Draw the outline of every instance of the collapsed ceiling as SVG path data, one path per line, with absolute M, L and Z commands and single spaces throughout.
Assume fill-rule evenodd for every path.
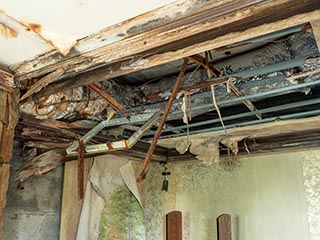
M 22 142 L 28 154 L 19 179 L 24 180 L 32 175 L 41 174 L 54 168 L 66 159 L 75 159 L 64 151 L 76 140 L 103 121 L 102 128 L 83 141 L 88 145 L 105 144 L 104 150 L 91 147 L 93 155 L 116 149 L 115 141 L 124 141 L 143 130 L 138 142 L 130 151 L 126 146 L 121 154 L 140 160 L 147 151 L 161 122 L 144 125 L 155 113 L 162 112 L 168 105 L 168 99 L 173 101 L 157 146 L 152 156 L 153 160 L 169 161 L 192 159 L 196 156 L 209 164 L 217 160 L 219 156 L 228 153 L 269 151 L 289 147 L 318 146 L 317 130 L 320 100 L 320 59 L 318 47 L 319 41 L 317 20 L 320 12 L 316 1 L 258 1 L 179 1 L 105 29 L 97 34 L 79 40 L 64 57 L 58 49 L 47 52 L 32 59 L 5 67 L 14 73 L 16 85 L 20 88 L 20 118 L 14 138 Z M 177 96 L 173 96 L 173 86 L 183 72 L 182 84 L 177 89 Z M 305 125 L 298 119 L 308 118 Z

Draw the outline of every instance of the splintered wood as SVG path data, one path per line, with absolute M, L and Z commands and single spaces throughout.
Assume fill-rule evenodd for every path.
M 13 83 L 13 76 L 2 71 L 0 71 L 0 240 L 2 235 L 3 223 L 3 213 L 6 203 L 6 195 L 8 187 L 9 176 L 10 172 L 10 167 L 9 163 L 11 159 L 12 153 L 14 133 L 14 130 L 18 120 L 18 108 L 17 93 L 13 90 L 13 85 L 5 83 Z
M 110 95 L 97 86 L 95 83 L 93 83 L 88 85 L 89 89 L 90 89 L 95 92 L 108 102 L 112 107 L 113 109 L 118 111 L 119 110 L 123 110 L 126 108 L 117 101 Z
M 64 68 L 60 68 L 47 75 L 41 79 L 33 85 L 31 87 L 21 98 L 20 101 L 21 101 L 29 97 L 33 94 L 40 91 L 40 90 L 48 85 L 52 82 L 54 81 L 65 72 L 65 70 Z

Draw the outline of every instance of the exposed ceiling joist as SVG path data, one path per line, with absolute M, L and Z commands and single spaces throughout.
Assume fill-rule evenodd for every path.
M 125 61 L 131 59 L 126 64 L 122 64 L 122 68 L 133 68 L 137 70 L 161 64 L 201 52 L 205 50 L 213 49 L 214 48 L 206 43 L 206 49 L 195 48 L 189 53 L 185 52 L 186 48 L 195 42 L 200 43 L 214 39 L 215 44 L 217 37 L 233 32 L 244 30 L 268 23 L 279 21 L 295 15 L 312 11 L 319 8 L 316 0 L 298 1 L 290 1 L 286 0 L 274 1 L 257 0 L 255 1 L 240 1 L 219 1 L 212 3 L 203 4 L 202 9 L 197 9 L 196 14 L 188 14 L 193 13 L 191 4 L 191 8 L 186 17 L 179 16 L 178 20 L 174 19 L 168 23 L 145 32 L 128 37 L 88 52 L 83 52 L 72 57 L 61 58 L 57 58 L 48 64 L 47 60 L 51 58 L 38 58 L 26 63 L 15 69 L 17 73 L 17 80 L 22 80 L 39 76 L 46 74 L 62 66 L 68 66 L 68 73 L 77 73 L 103 66 Z M 176 54 L 165 60 L 162 54 L 184 49 L 183 54 Z M 296 25 L 312 20 L 312 15 L 303 20 L 300 15 L 300 20 L 294 24 Z M 275 31 L 276 27 L 268 31 L 260 31 L 254 35 L 260 35 L 263 33 Z M 145 66 L 138 66 L 145 61 L 153 61 Z M 286 20 L 286 26 L 294 26 L 293 22 Z M 215 47 L 226 46 L 226 39 L 224 39 L 223 44 Z M 155 61 L 159 54 L 161 57 L 161 61 Z M 152 56 L 153 59 L 147 60 L 148 56 Z M 162 21 L 157 18 L 154 21 Z M 121 75 L 129 72 L 124 71 Z M 131 27 L 126 30 L 130 32 Z M 237 42 L 233 40 L 232 43 Z
M 136 56 L 129 60 L 124 60 L 105 67 L 89 71 L 67 79 L 62 82 L 53 83 L 47 88 L 35 95 L 36 98 L 38 98 L 65 90 L 97 82 L 103 81 L 123 75 L 127 74 L 176 60 L 184 57 L 189 56 L 212 49 L 217 48 L 259 36 L 298 25 L 314 20 L 319 18 L 320 10 L 316 10 L 314 11 L 293 16 L 287 19 L 278 21 L 272 23 L 268 23 L 239 32 L 235 32 L 231 33 L 206 41 L 194 44 L 178 50 L 161 53 L 143 57 L 144 56 Z

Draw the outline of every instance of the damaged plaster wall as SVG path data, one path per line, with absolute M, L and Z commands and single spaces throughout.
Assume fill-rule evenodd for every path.
M 60 167 L 49 173 L 44 175 L 32 178 L 27 181 L 19 188 L 17 188 L 17 183 L 15 180 L 17 169 L 22 165 L 21 146 L 16 142 L 14 146 L 13 157 L 11 163 L 10 182 L 7 197 L 7 204 L 5 209 L 4 226 L 3 239 L 9 240 L 44 240 L 59 240 L 60 216 L 61 194 L 62 184 L 63 168 Z
M 318 224 L 317 205 L 319 201 L 319 187 L 316 169 L 319 169 L 319 151 L 311 151 L 307 152 L 274 154 L 266 156 L 258 156 L 250 158 L 242 157 L 232 168 L 222 163 L 209 166 L 195 163 L 181 163 L 167 164 L 171 174 L 169 178 L 169 191 L 165 193 L 161 192 L 163 178 L 160 173 L 164 170 L 159 164 L 153 163 L 143 187 L 143 203 L 145 207 L 146 227 L 146 239 L 164 239 L 164 230 L 158 226 L 164 226 L 164 215 L 170 211 L 175 210 L 182 210 L 183 224 L 183 236 L 185 240 L 192 239 L 216 239 L 216 218 L 223 213 L 231 214 L 233 239 L 260 240 L 280 239 L 285 240 L 317 239 L 320 233 Z

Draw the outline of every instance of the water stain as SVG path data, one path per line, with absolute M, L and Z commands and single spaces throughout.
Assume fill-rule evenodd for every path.
M 16 38 L 18 35 L 18 33 L 13 29 L 1 23 L 0 24 L 0 31 L 1 35 L 2 35 L 7 39 L 12 38 Z

